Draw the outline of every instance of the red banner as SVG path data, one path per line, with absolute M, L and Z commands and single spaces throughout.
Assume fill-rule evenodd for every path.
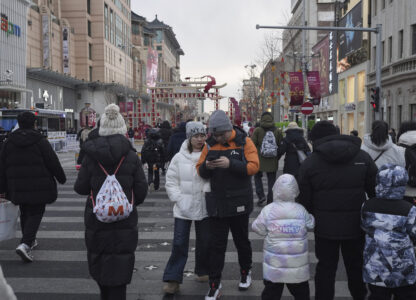
M 126 103 L 124 102 L 119 102 L 120 113 L 122 113 L 126 112 Z
M 309 71 L 311 72 L 307 72 L 307 80 L 309 88 L 309 91 L 310 97 L 314 99 L 314 102 L 319 102 L 319 100 L 321 96 L 321 86 L 320 82 L 319 71 Z
M 301 105 L 303 104 L 304 96 L 304 88 L 303 77 L 302 72 L 291 72 L 289 73 L 290 79 L 290 83 L 289 81 L 290 89 L 290 106 L 296 106 Z

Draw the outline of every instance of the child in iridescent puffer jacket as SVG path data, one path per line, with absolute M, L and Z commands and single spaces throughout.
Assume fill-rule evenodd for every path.
M 296 300 L 306 300 L 310 299 L 309 285 L 308 282 L 310 275 L 309 271 L 308 248 L 308 239 L 307 230 L 314 228 L 314 220 L 313 216 L 309 214 L 303 206 L 294 202 L 299 193 L 298 185 L 294 176 L 288 174 L 284 174 L 277 179 L 273 188 L 273 202 L 262 209 L 261 213 L 253 223 L 252 228 L 256 233 L 265 236 L 264 247 L 263 275 L 265 287 L 262 294 L 262 300 L 280 299 L 284 288 L 285 283 L 289 290 Z

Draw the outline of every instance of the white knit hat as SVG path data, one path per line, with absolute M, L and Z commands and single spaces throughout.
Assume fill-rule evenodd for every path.
M 127 131 L 127 129 L 124 118 L 122 116 L 119 112 L 120 110 L 118 105 L 111 104 L 106 107 L 103 115 L 101 116 L 100 121 L 99 136 L 107 136 L 116 134 L 120 134 L 125 135 Z

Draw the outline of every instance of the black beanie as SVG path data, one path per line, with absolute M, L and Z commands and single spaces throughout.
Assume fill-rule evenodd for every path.
M 17 119 L 19 127 L 19 128 L 26 129 L 33 129 L 34 127 L 35 121 L 35 117 L 34 113 L 30 112 L 23 112 L 18 115 Z
M 330 135 L 337 135 L 338 133 L 337 129 L 336 128 L 331 122 L 324 120 L 325 121 L 320 121 L 316 123 L 313 127 L 310 132 L 310 138 L 312 142 Z

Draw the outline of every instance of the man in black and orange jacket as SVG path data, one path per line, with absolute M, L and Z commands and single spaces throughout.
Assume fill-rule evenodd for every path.
M 237 127 L 233 126 L 223 110 L 217 110 L 212 114 L 209 124 L 209 131 L 212 135 L 207 141 L 207 145 L 203 150 L 197 165 L 198 172 L 201 177 L 210 180 L 211 192 L 205 194 L 208 214 L 210 218 L 211 239 L 209 280 L 210 288 L 206 299 L 214 299 L 219 293 L 222 269 L 223 269 L 229 231 L 231 230 L 235 245 L 238 251 L 241 275 L 239 290 L 246 290 L 251 284 L 252 249 L 248 236 L 249 215 L 253 209 L 253 194 L 251 176 L 257 173 L 259 169 L 259 161 L 256 147 L 244 131 Z

